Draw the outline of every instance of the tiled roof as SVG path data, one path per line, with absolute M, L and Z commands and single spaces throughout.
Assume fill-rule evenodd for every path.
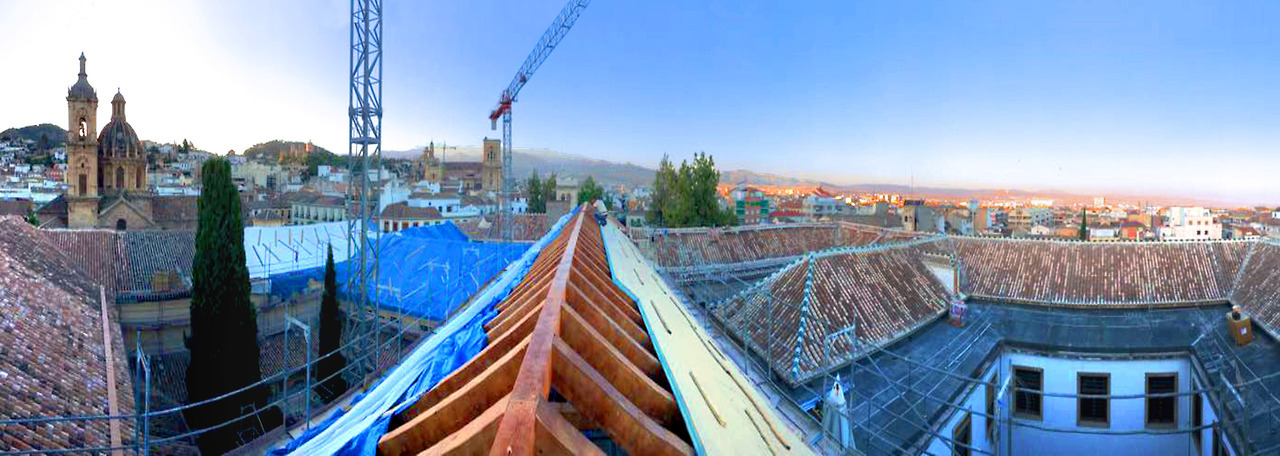
M 41 207 L 37 212 L 37 217 L 40 219 L 42 228 L 64 228 L 68 226 L 68 204 L 65 195 L 59 195 L 55 199 Z
M 503 214 L 490 214 L 480 218 L 474 218 L 456 221 L 457 226 L 472 239 L 479 240 L 499 240 L 503 238 Z M 530 241 L 537 240 L 549 230 L 552 224 L 546 214 L 535 214 L 528 213 L 511 215 L 513 232 L 512 239 L 516 241 Z
M 813 378 L 861 354 L 855 347 L 851 336 L 855 333 L 858 341 L 875 344 L 887 343 L 926 322 L 945 308 L 947 292 L 921 261 L 915 249 L 903 247 L 883 247 L 870 250 L 861 250 L 806 256 L 734 298 L 714 306 L 712 313 L 725 324 L 729 332 L 766 360 L 779 376 L 794 384 Z M 831 350 L 823 350 L 830 341 Z
M 693 454 L 678 405 L 635 303 L 612 282 L 599 226 L 588 209 L 577 215 L 539 255 L 524 278 L 497 307 L 499 314 L 485 327 L 490 342 L 482 351 L 395 416 L 377 446 L 380 455 L 504 452 L 508 454 L 579 454 L 597 448 L 580 429 L 601 431 L 629 454 Z
M 158 223 L 177 222 L 190 224 L 193 229 L 198 219 L 198 196 L 157 196 L 152 198 L 152 219 Z
M 1232 303 L 1239 305 L 1257 321 L 1273 329 L 1280 329 L 1280 245 L 1269 243 L 1256 243 L 1231 297 Z
M 0 217 L 0 419 L 66 416 L 105 415 L 110 414 L 106 350 L 99 290 L 60 251 L 60 247 L 38 233 L 34 227 L 17 217 Z M 36 449 L 61 449 L 112 446 L 110 426 L 106 421 L 70 421 L 66 422 L 5 426 L 0 435 L 0 448 L 21 450 Z M 133 414 L 132 389 L 119 330 L 109 329 L 116 390 L 114 394 L 120 414 Z M 131 443 L 133 434 L 131 421 L 116 421 L 123 444 Z
M 296 192 L 287 196 L 289 202 L 296 204 L 316 205 L 321 206 L 345 206 L 345 200 L 340 197 L 325 195 L 320 193 L 308 192 Z
M 63 254 L 69 257 L 75 268 L 88 277 L 97 285 L 103 285 L 108 299 L 113 303 L 119 289 L 118 284 L 125 272 L 124 250 L 120 243 L 120 233 L 112 230 L 76 230 L 42 229 L 39 233 L 59 247 Z
M 120 279 L 118 287 L 121 295 L 127 295 L 137 299 L 145 299 L 161 296 L 171 297 L 185 296 L 190 290 L 190 281 L 195 250 L 195 231 L 126 231 L 121 234 L 121 242 L 124 253 Z M 177 281 L 169 280 L 167 289 L 156 289 L 154 279 L 160 273 L 175 273 Z
M 693 267 L 714 264 L 728 264 L 770 259 L 794 257 L 809 252 L 839 247 L 863 246 L 878 243 L 905 241 L 920 237 L 920 233 L 911 233 L 849 223 L 803 224 L 748 226 L 721 229 L 702 228 L 663 230 L 636 230 L 631 233 L 637 241 L 650 247 L 645 249 L 659 267 Z
M 10 215 L 19 216 L 25 216 L 31 212 L 33 206 L 31 199 L 19 198 L 17 199 L 0 199 L 0 216 Z
M 952 243 L 964 266 L 963 286 L 966 293 L 988 298 L 1057 305 L 1118 306 L 1176 305 L 1194 303 L 1223 302 L 1228 298 L 1235 277 L 1249 248 L 1250 243 L 1234 241 L 1175 243 L 1158 242 L 1098 243 L 968 238 L 953 238 Z
M 383 211 L 382 217 L 386 219 L 399 220 L 436 220 L 442 218 L 440 213 L 436 208 L 430 207 L 418 207 L 410 206 L 405 202 L 399 202 L 387 206 Z

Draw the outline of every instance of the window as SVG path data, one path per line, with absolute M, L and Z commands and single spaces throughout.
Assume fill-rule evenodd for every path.
M 125 219 L 118 219 L 116 223 L 116 230 L 123 231 L 127 229 L 127 223 Z
M 1038 420 L 1042 419 L 1042 382 L 1043 370 L 1038 368 L 1014 366 L 1013 371 L 1016 391 L 1015 396 L 1015 405 L 1014 414 L 1019 417 Z
M 969 447 L 972 441 L 971 436 L 971 413 L 966 411 L 963 417 L 957 425 L 952 429 L 952 456 L 970 456 L 971 452 Z
M 123 168 L 117 166 L 116 173 L 116 178 L 115 189 L 122 189 L 125 187 L 124 172 Z
M 1203 406 L 1201 398 L 1198 394 L 1191 396 L 1192 402 L 1192 427 L 1198 427 L 1202 425 L 1203 417 Z M 1194 430 L 1191 435 L 1194 446 L 1195 447 L 1194 454 L 1200 454 L 1203 430 Z
M 1149 395 L 1177 393 L 1177 373 L 1160 373 L 1156 374 L 1148 373 L 1146 377 L 1146 425 L 1150 427 L 1167 427 L 1176 425 L 1177 409 L 1177 397 L 1173 396 L 1161 397 L 1153 397 Z
M 80 196 L 86 195 L 87 189 L 87 176 L 84 174 L 79 174 L 78 178 L 77 195 L 82 195 Z
M 1095 426 L 1104 427 L 1109 426 L 1109 398 L 1101 398 L 1084 397 L 1084 395 L 1109 395 L 1109 373 L 1078 373 L 1078 389 L 1077 393 L 1082 396 L 1077 398 L 1078 404 L 1078 424 L 1082 426 Z
M 990 382 L 986 387 L 986 402 L 985 406 L 986 420 L 986 434 L 990 441 L 995 429 L 995 424 L 997 420 L 995 416 L 996 412 L 995 406 L 997 390 L 999 383 L 999 371 L 997 370 L 992 376 Z

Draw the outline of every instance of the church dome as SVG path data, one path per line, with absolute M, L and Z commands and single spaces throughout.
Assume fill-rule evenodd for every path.
M 133 128 L 122 118 L 113 118 L 101 131 L 98 140 L 98 156 L 110 158 L 135 158 L 141 156 L 143 148 L 139 139 Z
M 119 91 L 112 101 L 112 119 L 102 130 L 98 139 L 98 156 L 109 158 L 136 158 L 142 156 L 142 144 L 133 128 L 128 124 L 125 118 L 125 99 Z
M 80 69 L 79 78 L 75 84 L 68 90 L 68 98 L 74 98 L 92 100 L 97 100 L 96 92 L 92 86 L 88 83 L 85 68 L 86 59 L 83 54 L 80 57 Z

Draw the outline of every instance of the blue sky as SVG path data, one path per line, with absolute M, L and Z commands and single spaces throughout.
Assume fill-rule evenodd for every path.
M 603 159 L 653 166 L 664 152 L 680 160 L 699 150 L 713 154 L 722 169 L 747 169 L 847 183 L 908 183 L 924 186 L 1053 189 L 1090 193 L 1169 193 L 1275 204 L 1280 201 L 1280 19 L 1280 3 L 1203 1 L 937 2 L 595 1 L 522 93 L 514 111 L 516 146 L 546 148 Z M 0 0 L 0 52 L 7 60 L 0 76 L 0 126 L 65 121 L 65 88 L 74 82 L 79 52 L 88 54 L 90 79 L 103 99 L 100 116 L 108 116 L 106 101 L 119 86 L 129 100 L 130 121 L 143 137 L 159 140 L 190 138 L 203 148 L 220 152 L 275 138 L 312 140 L 332 150 L 346 151 L 347 3 L 333 0 L 174 2 L 92 1 L 42 2 Z M 559 0 L 441 2 L 385 0 L 384 148 L 399 151 L 435 140 L 473 146 L 490 132 L 486 114 L 543 31 L 564 4 Z

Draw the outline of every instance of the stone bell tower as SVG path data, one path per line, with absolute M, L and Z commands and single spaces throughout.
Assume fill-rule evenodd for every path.
M 95 89 L 87 82 L 86 59 L 83 54 L 79 57 L 80 69 L 78 81 L 68 90 L 68 136 L 66 141 L 68 168 L 65 175 L 70 189 L 67 194 L 68 206 L 68 225 L 72 227 L 91 227 L 97 225 L 97 218 L 99 203 L 99 178 L 97 154 L 98 134 L 96 119 L 98 100 Z

